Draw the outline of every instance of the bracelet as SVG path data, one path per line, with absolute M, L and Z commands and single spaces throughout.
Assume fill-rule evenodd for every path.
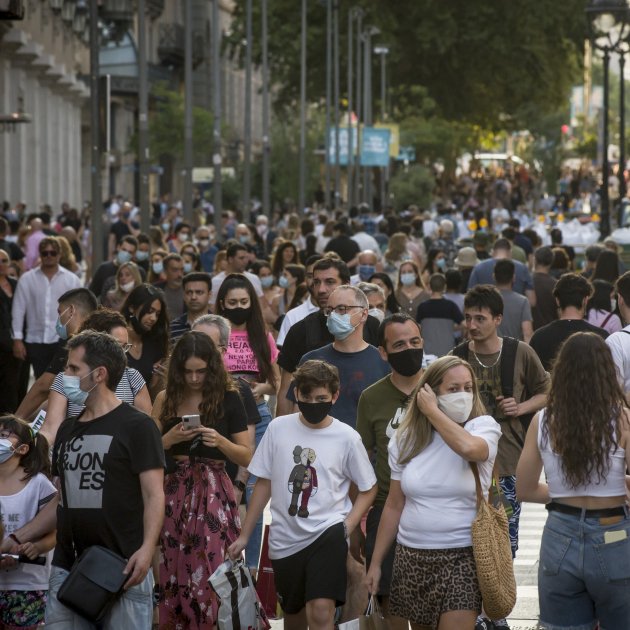
M 242 481 L 240 480 L 236 480 L 232 483 L 234 487 L 242 492 L 245 492 L 246 488 L 246 484 Z
M 7 537 L 11 539 L 19 545 L 23 544 L 21 542 L 16 535 L 17 534 L 12 533 Z

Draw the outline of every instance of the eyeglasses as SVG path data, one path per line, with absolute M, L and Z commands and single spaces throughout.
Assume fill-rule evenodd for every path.
M 53 250 L 44 250 L 46 251 L 41 251 L 40 254 L 41 257 L 56 257 L 58 254 L 59 253 Z
M 123 352 L 126 353 L 133 347 L 133 344 L 131 343 L 123 343 L 125 344 L 120 344 L 122 349 L 123 349 Z
M 327 318 L 333 311 L 339 315 L 344 315 L 351 309 L 356 308 L 363 309 L 366 307 L 359 305 L 339 305 L 335 307 L 328 307 L 324 309 L 324 313 Z
M 0 431 L 0 439 L 8 439 L 11 437 L 17 437 L 17 436 L 14 432 L 5 429 Z

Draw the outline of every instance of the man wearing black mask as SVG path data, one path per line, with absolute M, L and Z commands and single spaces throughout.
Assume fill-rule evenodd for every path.
M 368 569 L 371 560 L 380 519 L 388 494 L 390 479 L 390 469 L 388 461 L 388 444 L 403 418 L 413 392 L 422 375 L 423 343 L 419 324 L 407 314 L 397 313 L 385 318 L 378 331 L 379 354 L 390 364 L 392 372 L 366 389 L 360 397 L 357 413 L 357 429 L 368 452 L 374 460 L 378 486 L 378 492 L 372 508 L 368 514 L 366 526 L 365 555 Z M 395 543 L 383 563 L 378 595 L 382 598 L 382 608 L 387 612 Z M 392 630 L 407 628 L 407 620 L 390 616 L 389 621 Z

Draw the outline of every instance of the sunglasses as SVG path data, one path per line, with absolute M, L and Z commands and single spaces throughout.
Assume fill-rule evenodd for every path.
M 40 254 L 41 257 L 56 257 L 58 254 L 59 253 L 53 250 L 44 250 L 46 251 L 41 251 Z

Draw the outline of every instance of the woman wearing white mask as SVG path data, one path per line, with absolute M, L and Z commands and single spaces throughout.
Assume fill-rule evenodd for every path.
M 108 291 L 101 302 L 103 306 L 120 312 L 125 301 L 129 293 L 136 287 L 142 285 L 142 278 L 138 266 L 132 262 L 128 262 L 119 265 L 115 278 L 115 283 L 114 288 Z
M 419 305 L 430 298 L 430 293 L 424 288 L 420 277 L 419 268 L 415 262 L 408 261 L 400 265 L 398 276 L 398 281 L 395 293 L 395 298 L 400 306 L 401 311 L 415 318 L 416 313 Z
M 372 559 L 367 576 L 368 592 L 377 593 L 383 559 L 395 538 L 397 542 L 390 594 L 389 613 L 409 620 L 414 627 L 438 628 L 445 630 L 473 630 L 482 605 L 472 550 L 471 525 L 476 513 L 476 489 L 471 463 L 477 464 L 484 494 L 488 492 L 501 431 L 497 422 L 485 413 L 474 374 L 468 363 L 454 356 L 446 356 L 432 363 L 424 373 L 414 393 L 416 404 L 410 405 L 396 435 L 389 441 L 390 489 L 380 523 Z

